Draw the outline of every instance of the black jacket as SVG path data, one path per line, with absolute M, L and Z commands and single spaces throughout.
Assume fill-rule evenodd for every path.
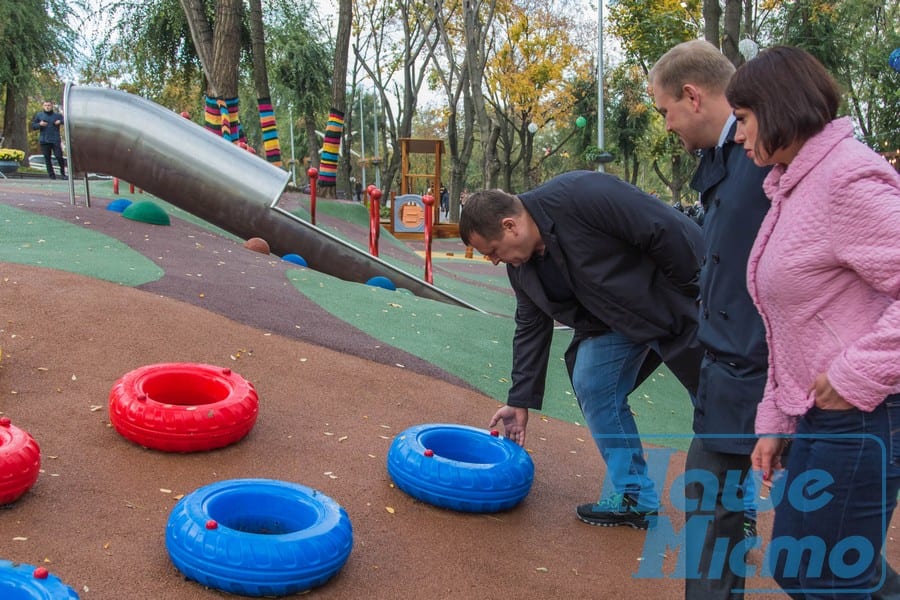
M 748 257 L 760 225 L 770 205 L 761 185 L 770 168 L 758 168 L 745 154 L 742 146 L 734 143 L 734 125 L 721 149 L 705 151 L 691 184 L 700 193 L 705 212 L 703 232 L 706 247 L 700 277 L 700 309 L 698 338 L 706 353 L 702 366 L 694 414 L 694 432 L 701 435 L 706 450 L 737 454 L 749 454 L 755 445 L 754 426 L 757 406 L 762 397 L 767 371 L 767 349 L 763 322 L 747 291 L 746 276 Z
M 60 128 L 64 122 L 63 114 L 56 112 L 47 112 L 42 110 L 34 115 L 31 124 L 32 130 L 40 130 L 39 139 L 39 144 L 54 144 L 61 143 Z M 39 121 L 44 121 L 48 124 L 42 127 Z M 55 125 L 56 120 L 60 120 L 60 125 Z
M 541 408 L 554 321 L 573 327 L 575 335 L 566 357 L 570 372 L 575 349 L 581 339 L 614 330 L 639 343 L 658 343 L 660 356 L 691 392 L 696 390 L 699 351 L 695 341 L 697 310 L 697 279 L 703 244 L 701 231 L 690 219 L 654 197 L 610 175 L 589 171 L 575 171 L 555 178 L 537 188 L 519 196 L 537 226 L 550 255 L 575 294 L 577 301 L 568 303 L 553 302 L 546 295 L 532 260 L 516 266 L 506 265 L 509 278 L 517 299 L 513 353 L 512 383 L 507 403 L 514 407 Z M 659 363 L 660 357 L 652 353 L 639 381 Z

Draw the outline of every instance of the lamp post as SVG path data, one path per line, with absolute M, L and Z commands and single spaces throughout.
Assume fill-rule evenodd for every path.
M 293 109 L 292 104 L 289 108 L 290 136 L 291 144 L 291 158 L 290 162 L 291 168 L 291 182 L 293 186 L 296 186 L 296 164 L 294 150 L 294 132 Z
M 374 127 L 375 145 L 375 150 L 374 155 L 376 159 L 374 167 L 375 169 L 375 182 L 377 187 L 381 190 L 381 175 L 379 154 L 380 156 L 381 142 L 378 126 L 378 115 L 379 111 L 378 96 L 377 90 L 376 93 L 373 97 L 374 110 L 373 111 Z
M 362 89 L 360 86 L 360 96 L 359 100 L 360 112 L 360 125 L 361 147 L 360 159 L 361 173 L 361 183 L 364 190 L 367 187 L 366 180 L 365 155 L 364 123 L 363 106 L 363 96 Z
M 598 90 L 597 147 L 603 152 L 604 147 L 604 114 L 603 91 L 603 75 L 604 71 L 603 62 L 603 34 L 604 30 L 603 23 L 603 0 L 598 0 L 598 64 L 597 68 Z M 600 162 L 597 169 L 600 173 L 604 171 L 604 162 Z

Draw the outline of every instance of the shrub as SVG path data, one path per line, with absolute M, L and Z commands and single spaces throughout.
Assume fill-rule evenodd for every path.
M 22 162 L 25 157 L 24 151 L 15 149 L 7 148 L 0 148 L 0 161 L 7 161 Z

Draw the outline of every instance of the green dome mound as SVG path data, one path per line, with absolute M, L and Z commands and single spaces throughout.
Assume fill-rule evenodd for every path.
M 130 204 L 122 213 L 123 217 L 133 220 L 158 225 L 170 226 L 170 217 L 160 206 L 151 201 L 141 201 Z

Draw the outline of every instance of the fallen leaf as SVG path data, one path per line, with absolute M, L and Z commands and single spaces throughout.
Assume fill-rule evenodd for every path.
M 15 537 L 14 536 L 13 541 L 27 541 L 28 539 L 27 537 L 23 537 L 19 536 L 20 537 Z
M 545 572 L 543 573 L 549 572 L 549 569 L 545 567 L 537 567 L 535 570 L 538 572 Z
M 395 514 L 395 510 L 393 507 L 387 506 L 386 509 L 387 512 L 391 514 Z
M 173 492 L 172 491 L 171 489 L 161 488 L 158 490 L 163 493 L 169 494 Z
M 338 438 L 338 442 L 342 442 L 347 439 L 348 439 L 349 436 L 345 436 L 347 435 Z

